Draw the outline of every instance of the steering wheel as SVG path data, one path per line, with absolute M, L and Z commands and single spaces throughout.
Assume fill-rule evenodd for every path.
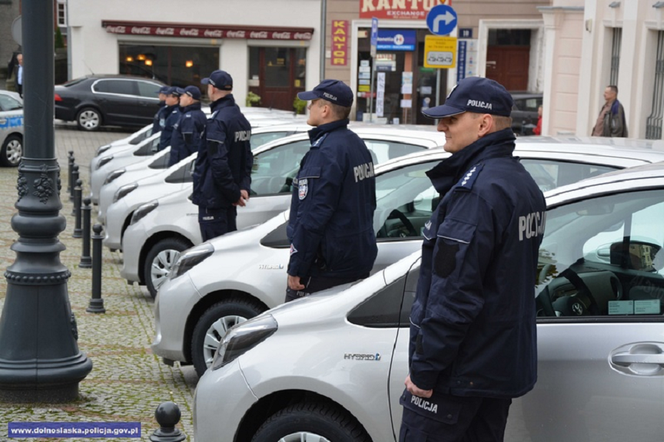
M 405 235 L 401 234 L 402 237 L 407 236 L 411 236 L 415 237 L 420 236 L 411 221 L 407 218 L 405 214 L 398 210 L 393 209 L 387 219 L 392 219 L 396 218 L 400 220 L 403 225 L 406 229 L 407 233 Z
M 570 295 L 565 295 L 550 301 L 554 311 L 559 312 L 561 316 L 572 316 L 595 315 L 600 315 L 600 310 L 598 304 L 591 291 L 575 270 L 571 266 L 558 276 L 564 277 L 570 281 L 570 282 L 577 291 L 577 293 Z

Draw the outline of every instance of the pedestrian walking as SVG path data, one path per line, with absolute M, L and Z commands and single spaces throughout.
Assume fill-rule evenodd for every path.
M 600 111 L 598 118 L 592 132 L 592 136 L 611 137 L 627 137 L 628 133 L 624 109 L 622 105 L 617 99 L 618 89 L 616 85 L 610 85 L 605 88 L 604 94 L 605 103 Z

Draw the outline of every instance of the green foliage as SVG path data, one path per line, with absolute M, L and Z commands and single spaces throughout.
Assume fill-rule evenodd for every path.
M 258 95 L 250 91 L 247 95 L 246 100 L 246 106 L 249 107 L 253 107 L 259 105 L 261 101 L 261 97 Z
M 296 114 L 304 114 L 308 102 L 300 99 L 296 96 L 293 103 L 293 107 L 295 111 Z
M 65 48 L 65 44 L 64 39 L 59 27 L 56 27 L 55 32 L 54 41 L 54 45 L 55 49 L 58 49 Z

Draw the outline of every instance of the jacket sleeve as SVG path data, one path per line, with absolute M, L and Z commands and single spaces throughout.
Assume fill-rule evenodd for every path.
M 251 190 L 251 176 L 253 168 L 253 155 L 251 149 L 251 144 L 247 141 L 245 148 L 245 166 L 244 175 L 241 181 L 241 189 L 247 191 L 249 194 Z
M 613 107 L 616 109 L 611 109 L 611 125 L 610 129 L 611 133 L 611 137 L 627 137 L 627 131 L 625 121 L 624 107 L 616 100 Z
M 484 303 L 482 283 L 494 248 L 494 230 L 493 223 L 494 215 L 486 202 L 476 194 L 463 190 L 456 190 L 443 223 L 438 227 L 436 243 L 434 248 L 431 281 L 425 313 L 415 340 L 415 350 L 411 359 L 410 372 L 411 379 L 419 388 L 427 390 L 433 389 L 441 372 L 448 368 L 456 356 L 467 332 L 482 310 Z
M 318 161 L 312 161 L 308 159 L 298 175 L 298 180 L 306 179 L 308 184 L 307 196 L 299 203 L 299 219 L 291 236 L 291 255 L 287 273 L 292 276 L 309 277 L 312 264 L 317 258 L 319 246 L 327 225 L 337 208 L 344 174 L 341 166 L 336 158 L 332 154 L 333 149 L 320 149 Z M 296 187 L 293 194 L 293 198 L 298 198 L 298 190 Z
M 208 159 L 212 175 L 214 180 L 221 192 L 227 200 L 234 203 L 240 199 L 240 189 L 234 181 L 228 160 L 228 149 L 226 132 L 226 126 L 221 120 L 208 120 L 207 135 L 207 145 Z

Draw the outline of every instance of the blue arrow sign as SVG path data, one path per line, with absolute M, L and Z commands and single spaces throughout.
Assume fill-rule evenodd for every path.
M 433 34 L 440 35 L 447 35 L 451 33 L 457 25 L 457 15 L 453 8 L 447 5 L 437 5 L 431 9 L 427 15 L 426 21 L 429 29 Z

